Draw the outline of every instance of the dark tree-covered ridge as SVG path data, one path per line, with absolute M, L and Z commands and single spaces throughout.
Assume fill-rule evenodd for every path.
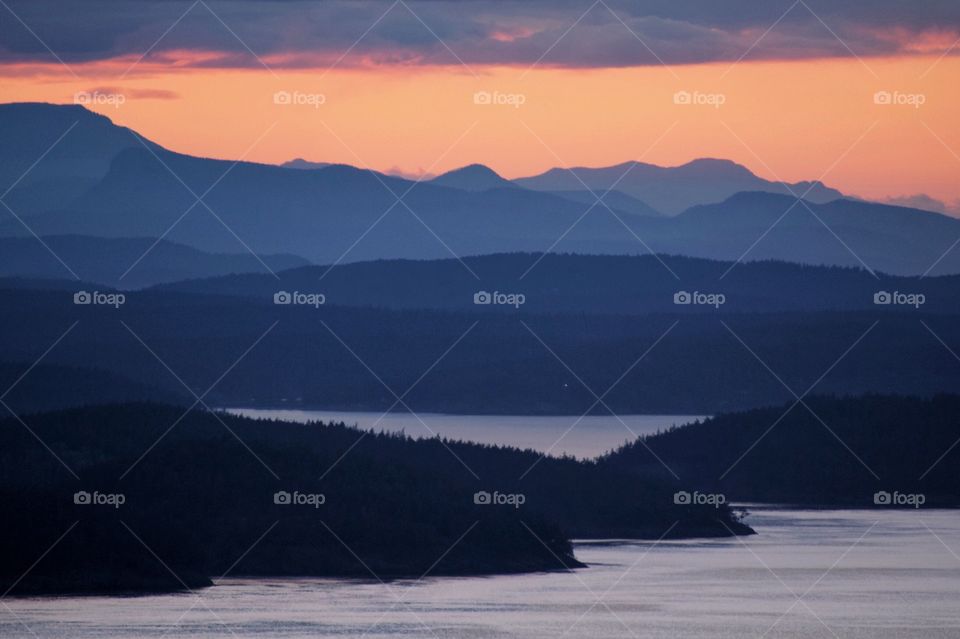
M 871 395 L 860 397 L 811 397 L 799 405 L 791 404 L 722 415 L 701 422 L 675 428 L 621 448 L 600 460 L 603 466 L 646 475 L 662 473 L 660 463 L 651 455 L 652 451 L 692 485 L 704 490 L 723 492 L 730 500 L 858 507 L 886 506 L 882 494 L 923 495 L 923 506 L 955 507 L 960 504 L 960 445 L 960 395 L 938 395 L 928 399 L 890 395 Z
M 362 432 L 341 424 L 294 424 L 242 418 L 163 405 L 134 403 L 25 415 L 24 421 L 49 450 L 14 418 L 0 421 L 0 508 L 5 522 L 0 557 L 0 581 L 15 592 L 150 591 L 200 586 L 228 571 L 233 575 L 309 575 L 387 578 L 554 570 L 580 566 L 569 542 L 570 537 L 641 538 L 715 536 L 751 533 L 730 509 L 674 505 L 675 482 L 649 479 L 571 459 L 541 458 L 537 452 L 432 439 L 415 441 L 400 435 Z M 30 565 L 49 550 L 31 571 Z

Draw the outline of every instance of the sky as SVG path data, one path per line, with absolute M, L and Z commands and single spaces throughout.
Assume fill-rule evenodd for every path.
M 508 177 L 531 175 L 555 166 L 605 166 L 633 160 L 674 166 L 702 156 L 738 161 L 765 178 L 794 181 L 818 179 L 851 195 L 960 212 L 960 3 L 953 1 L 688 0 L 545 2 L 451 0 L 362 2 L 156 0 L 6 1 L 0 3 L 0 101 L 79 102 L 173 150 L 203 156 L 277 163 L 294 158 L 345 163 L 416 176 L 480 162 Z

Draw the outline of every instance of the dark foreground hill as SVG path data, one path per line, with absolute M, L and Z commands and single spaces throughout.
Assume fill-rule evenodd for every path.
M 561 569 L 579 566 L 568 540 L 571 536 L 658 538 L 750 534 L 730 509 L 673 504 L 674 482 L 645 479 L 570 459 L 541 458 L 536 452 L 363 432 L 340 425 L 266 422 L 154 404 L 124 404 L 25 416 L 28 427 L 12 419 L 0 420 L 0 513 L 5 521 L 0 548 L 0 588 L 17 593 L 173 590 L 201 586 L 221 575 L 293 575 L 378 577 L 479 574 Z
M 874 396 L 838 398 L 808 398 L 803 405 L 773 407 L 723 415 L 663 433 L 629 445 L 607 456 L 601 465 L 635 473 L 644 477 L 663 473 L 663 467 L 651 451 L 673 469 L 690 489 L 724 493 L 728 500 L 861 507 L 888 506 L 960 506 L 960 444 L 960 395 L 942 395 L 927 399 L 897 396 Z M 922 495 L 922 505 L 906 496 Z

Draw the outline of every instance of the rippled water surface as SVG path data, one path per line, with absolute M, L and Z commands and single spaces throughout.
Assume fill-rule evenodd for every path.
M 805 511 L 756 508 L 748 520 L 760 534 L 745 539 L 651 543 L 584 542 L 577 546 L 577 556 L 591 567 L 573 572 L 475 578 L 432 578 L 388 584 L 327 579 L 227 579 L 199 593 L 131 598 L 105 597 L 39 599 L 4 599 L 0 608 L 0 637 L 287 637 L 392 637 L 488 638 L 577 637 L 602 638 L 641 637 L 741 638 L 746 637 L 942 638 L 960 636 L 960 515 L 952 511 Z

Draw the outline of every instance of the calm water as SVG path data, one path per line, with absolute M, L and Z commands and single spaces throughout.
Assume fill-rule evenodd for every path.
M 278 409 L 230 409 L 226 412 L 252 417 L 279 419 L 298 422 L 317 421 L 334 421 L 378 431 L 403 432 L 415 438 L 432 437 L 437 434 L 450 439 L 468 440 L 481 443 L 509 445 L 556 455 L 567 454 L 582 458 L 595 457 L 635 439 L 639 435 L 652 434 L 675 425 L 680 425 L 704 418 L 700 416 L 676 415 L 620 415 L 618 419 L 611 416 L 589 416 L 578 420 L 578 416 L 518 416 L 456 415 L 421 413 L 416 416 L 406 413 L 352 412 L 319 411 Z
M 0 637 L 188 637 L 232 636 L 237 638 L 380 637 L 499 638 L 570 637 L 597 639 L 635 637 L 654 638 L 833 637 L 874 639 L 960 637 L 960 518 L 955 511 L 809 511 L 755 510 L 749 519 L 760 535 L 740 540 L 668 543 L 581 543 L 576 554 L 591 567 L 573 572 L 480 578 L 427 579 L 389 584 L 328 579 L 224 579 L 215 587 L 191 594 L 128 598 L 5 599 L 0 607 Z

